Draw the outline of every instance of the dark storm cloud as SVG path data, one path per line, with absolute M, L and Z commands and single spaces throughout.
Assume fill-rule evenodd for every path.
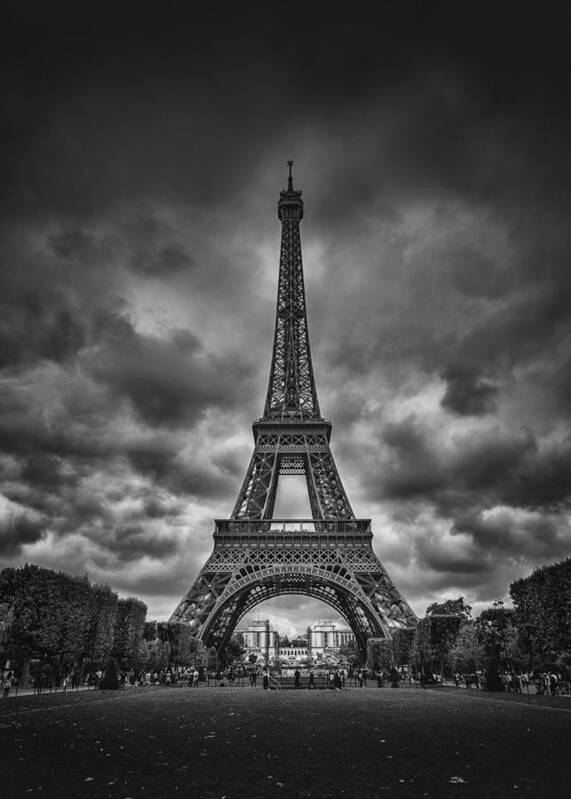
M 92 248 L 95 241 L 94 237 L 86 233 L 80 228 L 70 230 L 51 235 L 48 239 L 49 246 L 58 257 L 65 259 L 70 259 L 75 258 L 84 259 L 88 254 Z
M 2 492 L 7 499 L 19 503 L 40 513 L 50 516 L 61 513 L 63 508 L 70 500 L 75 501 L 75 492 L 81 478 L 82 469 L 79 464 L 67 462 L 56 456 L 38 453 L 21 460 L 18 465 L 19 473 L 16 480 L 7 483 L 4 487 Z
M 108 256 L 108 251 L 91 237 L 78 230 L 64 231 L 41 242 L 38 230 L 29 227 L 25 224 L 4 230 L 1 249 L 2 267 L 0 271 L 0 368 L 14 368 L 25 365 L 33 366 L 43 361 L 69 365 L 78 352 L 90 341 L 91 306 L 97 296 L 103 299 L 107 291 L 105 282 L 109 270 L 102 268 L 99 276 L 94 272 Z
M 529 558 L 553 557 L 553 555 L 563 556 L 568 545 L 553 519 L 541 517 L 518 518 L 518 514 L 506 508 L 492 514 L 469 515 L 459 519 L 452 531 L 454 534 L 461 533 L 469 535 L 477 549 L 489 555 L 495 553 L 510 557 Z
M 37 412 L 32 399 L 26 391 L 17 391 L 13 385 L 8 384 L 4 386 L 0 396 L 0 444 L 3 451 L 33 457 L 38 453 L 49 454 L 62 450 L 68 451 L 68 437 L 61 431 L 51 426 L 41 414 Z
M 432 451 L 422 432 L 411 417 L 401 423 L 388 425 L 383 432 L 383 440 L 395 457 L 391 460 L 392 470 L 387 470 L 383 477 L 383 490 L 389 498 L 402 498 L 424 496 L 440 490 L 446 485 L 436 453 Z
M 481 379 L 466 368 L 461 366 L 455 369 L 449 368 L 443 373 L 443 378 L 448 383 L 446 391 L 441 401 L 443 407 L 460 415 L 482 415 L 492 412 L 496 406 L 494 400 L 499 390 L 493 385 Z
M 258 164 L 263 149 L 274 149 L 303 125 L 318 130 L 330 128 L 342 151 L 364 151 L 370 140 L 381 137 L 384 156 L 370 172 L 348 159 L 336 165 L 330 185 L 323 182 L 322 199 L 328 198 L 327 219 L 335 217 L 333 203 L 339 203 L 342 214 L 358 213 L 376 197 L 380 183 L 393 189 L 411 182 L 417 191 L 425 185 L 452 185 L 457 191 L 491 194 L 491 184 L 514 185 L 510 170 L 517 154 L 544 149 L 542 162 L 554 164 L 563 151 L 564 132 L 551 129 L 546 141 L 542 117 L 556 110 L 560 124 L 567 121 L 555 101 L 564 79 L 565 36 L 557 15 L 537 18 L 519 5 L 516 14 L 518 36 L 514 36 L 514 15 L 504 8 L 480 6 L 471 13 L 452 4 L 368 4 L 359 4 L 350 15 L 307 5 L 295 31 L 275 22 L 283 10 L 278 4 L 265 3 L 225 9 L 222 17 L 204 7 L 194 14 L 173 10 L 159 18 L 154 7 L 137 6 L 136 13 L 126 15 L 118 9 L 29 20 L 15 50 L 12 80 L 11 202 L 38 210 L 46 206 L 75 214 L 89 212 L 113 199 L 153 194 L 171 198 L 180 194 L 213 206 L 245 188 L 244 174 Z M 425 75 L 445 76 L 426 92 Z M 338 137 L 348 118 L 354 133 Z M 514 156 L 505 159 L 502 144 L 509 141 Z M 389 107 L 389 118 L 371 111 Z M 394 105 L 402 109 L 394 125 Z M 23 104 L 21 94 L 27 89 L 30 100 Z M 548 173 L 560 181 L 560 169 Z M 382 133 L 395 130 L 388 142 Z
M 114 531 L 113 546 L 113 551 L 121 560 L 128 561 L 138 560 L 144 556 L 159 559 L 165 558 L 177 551 L 179 544 L 175 537 L 158 536 L 155 531 L 148 530 L 144 525 L 130 523 L 118 525 Z
M 196 263 L 196 259 L 188 253 L 183 243 L 179 240 L 181 234 L 173 226 L 163 219 L 149 213 L 140 213 L 120 223 L 120 232 L 131 251 L 128 261 L 129 266 L 133 271 L 149 278 L 157 278 L 168 279 L 182 271 L 191 271 Z
M 40 520 L 35 520 L 27 515 L 22 514 L 20 515 L 8 517 L 0 521 L 0 555 L 5 556 L 11 556 L 20 552 L 24 545 L 36 542 L 41 538 L 45 528 L 44 523 Z
M 567 437 L 550 446 L 539 447 L 531 431 L 521 431 L 514 435 L 507 434 L 497 427 L 486 432 L 481 431 L 455 436 L 451 446 L 444 444 L 435 434 L 431 437 L 412 416 L 401 422 L 387 425 L 383 432 L 382 441 L 388 447 L 387 460 L 379 469 L 378 482 L 369 482 L 371 492 L 390 499 L 413 499 L 430 501 L 446 516 L 480 503 L 490 507 L 498 503 L 524 508 L 565 508 L 568 504 L 571 475 L 571 439 Z
M 212 463 L 226 476 L 230 478 L 234 481 L 234 485 L 238 485 L 243 477 L 248 463 L 251 452 L 250 447 L 241 446 L 239 449 L 227 449 L 223 452 L 212 455 Z
M 177 500 L 167 500 L 150 494 L 143 507 L 143 513 L 147 518 L 154 519 L 169 518 L 177 515 L 184 510 L 184 504 Z
M 425 534 L 416 540 L 415 549 L 418 567 L 426 573 L 423 592 L 431 590 L 468 593 L 479 603 L 488 602 L 495 597 L 505 595 L 507 584 L 530 569 L 533 564 L 543 563 L 564 557 L 569 550 L 569 527 L 558 517 L 525 512 L 507 507 L 500 507 L 490 511 L 466 513 L 452 529 L 450 534 L 425 530 Z M 409 590 L 414 599 L 418 589 L 412 584 Z
M 93 14 L 54 14 L 48 19 L 23 19 L 16 10 L 18 30 L 25 26 L 14 54 L 9 94 L 12 110 L 8 132 L 12 154 L 8 167 L 13 202 L 39 214 L 46 208 L 75 217 L 92 214 L 112 200 L 146 196 L 185 197 L 215 207 L 223 193 L 243 190 L 242 176 L 230 157 L 241 151 L 242 160 L 255 165 L 260 140 L 269 137 L 277 104 L 270 92 L 264 105 L 259 102 L 261 84 L 271 88 L 271 70 L 261 68 L 268 41 L 261 37 L 254 48 L 257 25 L 251 23 L 251 11 L 227 9 L 223 15 L 230 24 L 230 17 L 237 16 L 244 34 L 251 25 L 248 42 L 205 7 L 195 13 L 174 10 L 164 17 L 142 4 L 131 14 L 120 8 L 99 9 Z M 259 125 L 255 139 L 251 134 L 252 115 Z
M 187 331 L 180 331 L 167 340 L 141 335 L 125 327 L 123 336 L 114 338 L 112 347 L 101 353 L 93 370 L 96 379 L 107 384 L 117 396 L 128 398 L 142 419 L 149 425 L 179 426 L 183 424 L 193 425 L 206 408 L 216 405 L 229 406 L 235 402 L 243 389 L 243 383 L 249 372 L 239 363 L 227 362 L 205 353 L 198 337 Z
M 420 541 L 417 546 L 417 554 L 422 566 L 441 574 L 448 575 L 453 575 L 454 584 L 458 584 L 459 575 L 464 584 L 477 585 L 485 579 L 492 570 L 489 562 L 481 553 L 465 552 L 447 552 L 433 540 Z
M 31 293 L 19 293 L 9 296 L 5 294 L 0 306 L 2 313 L 0 324 L 0 368 L 15 366 L 24 362 L 32 363 L 37 360 L 47 359 L 57 362 L 63 362 L 74 356 L 85 342 L 85 326 L 76 309 L 68 307 L 62 296 L 48 290 L 42 297 Z
M 134 271 L 151 276 L 169 276 L 192 266 L 192 260 L 181 245 L 173 244 L 159 250 L 158 252 L 151 255 L 143 251 L 136 252 L 131 259 L 130 264 Z
M 226 474 L 215 467 L 215 459 L 211 459 L 213 465 L 194 463 L 180 457 L 179 447 L 175 441 L 158 439 L 141 444 L 134 444 L 127 452 L 130 464 L 140 474 L 150 478 L 158 485 L 164 486 L 180 496 L 191 495 L 204 498 L 205 500 L 219 498 L 227 495 L 233 484 Z
M 65 473 L 64 469 L 64 465 L 61 459 L 56 457 L 43 454 L 37 454 L 27 458 L 24 462 L 21 473 L 21 477 L 23 481 L 33 485 L 37 488 L 47 491 L 54 491 L 64 485 L 74 485 L 78 479 L 77 473 Z

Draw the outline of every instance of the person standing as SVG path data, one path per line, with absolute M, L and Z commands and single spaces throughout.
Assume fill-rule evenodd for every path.
M 2 684 L 3 691 L 2 698 L 8 698 L 10 690 L 14 677 L 14 673 L 10 670 L 5 673 Z

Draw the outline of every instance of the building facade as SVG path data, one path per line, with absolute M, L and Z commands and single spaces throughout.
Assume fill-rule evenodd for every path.
M 252 662 L 252 655 L 256 656 L 255 665 L 292 666 L 325 664 L 329 661 L 334 663 L 340 661 L 340 649 L 355 640 L 352 632 L 344 628 L 339 628 L 333 623 L 326 620 L 320 621 L 308 627 L 304 638 L 298 638 L 290 646 L 281 646 L 278 632 L 273 629 L 269 620 L 257 620 L 246 628 L 237 630 L 243 637 L 245 653 L 244 657 L 245 663 Z
M 355 640 L 353 634 L 350 630 L 342 628 L 338 628 L 335 624 L 326 620 L 322 620 L 307 628 L 308 652 L 308 659 L 312 660 L 314 664 L 318 664 L 323 661 L 329 660 L 339 660 L 341 648 Z
M 279 649 L 279 637 L 277 632 L 271 628 L 270 620 L 257 620 L 246 628 L 235 631 L 243 636 L 245 653 L 244 658 L 247 663 L 251 655 L 255 655 L 256 659 L 255 663 L 262 665 L 275 663 Z

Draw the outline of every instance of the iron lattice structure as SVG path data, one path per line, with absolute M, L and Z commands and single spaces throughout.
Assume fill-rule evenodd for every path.
M 330 450 L 331 423 L 320 415 L 309 342 L 300 233 L 303 205 L 300 191 L 294 190 L 291 171 L 292 161 L 290 167 L 287 189 L 279 193 L 278 214 L 282 228 L 274 345 L 264 416 L 253 423 L 254 449 L 231 519 L 215 520 L 214 549 L 195 582 L 170 619 L 191 625 L 192 634 L 209 646 L 223 647 L 241 618 L 260 602 L 285 594 L 302 594 L 324 601 L 347 620 L 363 652 L 369 637 L 390 638 L 393 630 L 414 625 L 417 619 L 373 551 L 370 520 L 355 518 Z M 279 476 L 288 474 L 305 474 L 312 519 L 273 519 Z

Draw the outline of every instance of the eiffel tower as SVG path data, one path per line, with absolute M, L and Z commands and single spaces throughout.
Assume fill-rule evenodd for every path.
M 316 390 L 309 342 L 299 222 L 303 217 L 302 192 L 293 189 L 292 162 L 288 160 L 289 174 L 287 189 L 280 192 L 278 211 L 282 229 L 274 344 L 264 415 L 253 423 L 254 451 L 230 519 L 215 519 L 214 549 L 196 580 L 171 617 L 171 621 L 188 623 L 195 638 L 220 650 L 228 640 L 240 619 L 260 603 L 283 594 L 301 594 L 323 601 L 337 611 L 350 625 L 360 649 L 365 653 L 368 638 L 391 638 L 393 630 L 416 625 L 416 616 L 394 585 L 372 548 L 371 520 L 355 518 L 330 450 L 331 423 L 321 415 Z M 312 519 L 273 519 L 279 475 L 305 475 Z

